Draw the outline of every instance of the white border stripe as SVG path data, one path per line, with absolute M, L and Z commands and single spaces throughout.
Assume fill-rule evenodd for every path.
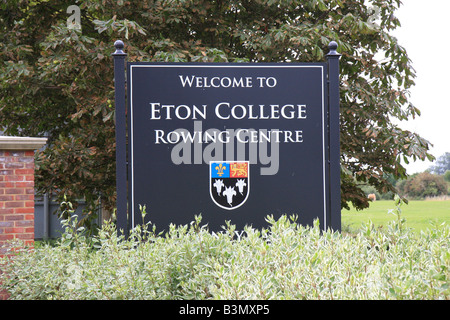
M 326 119 L 324 83 L 325 81 L 324 66 L 320 65 L 260 65 L 262 64 L 248 65 L 245 64 L 241 65 L 217 65 L 211 64 L 203 65 L 199 64 L 199 65 L 194 64 L 190 65 L 166 64 L 135 64 L 129 63 L 130 71 L 129 79 L 130 89 L 130 107 L 131 141 L 133 142 L 131 145 L 131 177 L 132 181 L 131 186 L 132 191 L 131 198 L 131 215 L 132 229 L 135 225 L 134 216 L 134 209 L 135 205 L 134 196 L 134 141 L 133 137 L 134 133 L 133 102 L 133 86 L 132 82 L 133 76 L 133 68 L 142 68 L 140 67 L 149 68 L 257 68 L 261 69 L 268 68 L 321 68 L 322 88 L 322 141 L 323 147 L 322 151 L 323 173 L 323 205 L 324 213 L 323 211 L 324 230 L 327 230 L 327 221 L 326 217 L 327 213 L 326 198 L 326 163 L 325 124 L 325 119 Z

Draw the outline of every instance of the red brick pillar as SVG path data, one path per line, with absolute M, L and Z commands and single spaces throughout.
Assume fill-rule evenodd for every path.
M 35 150 L 40 149 L 46 142 L 47 138 L 12 137 L 0 136 L 0 256 L 4 255 L 8 249 L 8 240 L 22 239 L 27 246 L 34 247 L 34 156 Z M 5 293 L 0 293 L 0 300 L 5 299 Z

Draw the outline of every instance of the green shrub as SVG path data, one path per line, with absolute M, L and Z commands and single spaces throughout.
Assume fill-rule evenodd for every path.
M 113 225 L 107 223 L 94 238 L 84 237 L 82 229 L 76 229 L 76 221 L 66 221 L 66 231 L 56 246 L 44 245 L 29 252 L 24 250 L 9 258 L 3 258 L 3 272 L 0 276 L 1 287 L 10 292 L 10 299 L 450 299 L 449 279 L 450 253 L 449 247 L 450 229 L 447 225 L 438 226 L 419 236 L 402 227 L 400 219 L 384 230 L 376 229 L 371 223 L 356 235 L 347 235 L 336 232 L 322 232 L 317 222 L 311 227 L 299 226 L 293 218 L 284 216 L 276 221 L 269 216 L 270 228 L 259 230 L 248 227 L 242 233 L 238 233 L 233 225 L 227 224 L 221 233 L 215 234 L 208 231 L 198 217 L 189 225 L 176 227 L 172 225 L 166 235 L 156 235 L 140 226 L 134 229 L 127 240 L 119 237 Z
M 445 181 L 448 183 L 450 183 L 450 170 L 446 170 L 446 171 L 443 176 Z
M 447 189 L 448 187 L 445 181 L 443 176 L 437 175 L 432 174 L 428 172 L 423 172 L 408 178 L 403 186 L 404 192 L 408 197 L 418 199 L 422 199 L 428 197 L 434 197 L 444 195 L 446 195 L 448 191 Z

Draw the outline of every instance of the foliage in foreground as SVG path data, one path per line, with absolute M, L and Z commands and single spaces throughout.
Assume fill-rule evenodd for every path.
M 335 232 L 322 232 L 317 222 L 312 228 L 298 225 L 293 217 L 283 216 L 277 221 L 269 217 L 270 227 L 259 231 L 249 227 L 242 233 L 237 233 L 233 225 L 227 224 L 222 233 L 215 234 L 200 226 L 200 217 L 188 226 L 171 227 L 166 235 L 158 236 L 151 232 L 143 232 L 140 226 L 134 229 L 129 240 L 121 239 L 112 224 L 106 224 L 95 238 L 88 238 L 75 229 L 76 221 L 68 221 L 66 231 L 56 247 L 45 245 L 30 252 L 23 250 L 2 266 L 5 272 L 0 277 L 1 286 L 11 293 L 10 299 L 450 299 L 449 279 L 450 255 L 449 245 L 450 229 L 448 225 L 441 225 L 418 236 L 403 228 L 400 220 L 391 224 L 385 229 L 375 229 L 372 224 L 366 225 L 360 233 L 350 236 Z

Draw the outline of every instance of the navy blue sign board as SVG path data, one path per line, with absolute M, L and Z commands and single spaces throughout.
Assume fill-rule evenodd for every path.
M 330 113 L 330 95 L 331 81 L 329 71 L 329 63 L 225 63 L 155 63 L 127 62 L 128 179 L 118 178 L 118 182 L 128 186 L 128 227 L 142 223 L 140 207 L 145 205 L 149 219 L 160 230 L 166 230 L 170 224 L 188 224 L 199 214 L 211 231 L 219 231 L 227 220 L 242 230 L 246 224 L 258 228 L 267 226 L 265 219 L 269 214 L 277 218 L 284 214 L 297 215 L 299 224 L 311 225 L 318 218 L 323 229 L 340 229 L 340 195 L 338 209 L 333 201 L 339 193 L 339 178 L 333 177 L 331 165 L 334 156 L 339 162 L 339 154 L 331 156 L 332 150 L 339 152 L 339 147 L 331 146 L 331 122 L 338 122 L 339 111 Z M 337 115 L 336 119 L 330 119 L 332 114 Z

